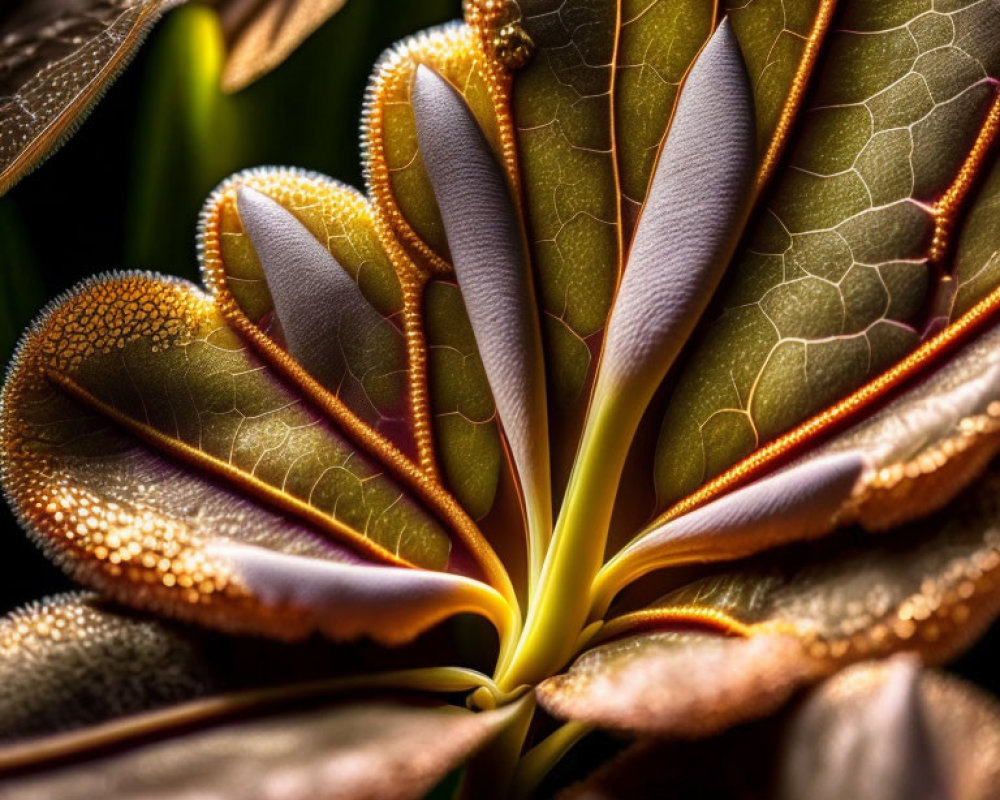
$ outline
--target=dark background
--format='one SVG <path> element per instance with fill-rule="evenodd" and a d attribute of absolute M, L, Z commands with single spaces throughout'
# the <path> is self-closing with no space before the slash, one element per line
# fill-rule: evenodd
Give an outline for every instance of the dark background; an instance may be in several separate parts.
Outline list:
<path fill-rule="evenodd" d="M 359 125 L 366 82 L 381 52 L 403 36 L 460 17 L 460 0 L 352 0 L 276 71 L 234 97 L 217 91 L 219 48 L 211 10 L 187 6 L 168 15 L 154 30 L 146 44 L 79 131 L 62 149 L 0 200 L 0 363 L 6 364 L 21 331 L 47 301 L 93 273 L 122 268 L 152 269 L 196 280 L 195 229 L 200 206 L 216 184 L 235 170 L 266 164 L 293 165 L 315 170 L 361 188 Z M 15 522 L 5 504 L 0 503 L 0 613 L 72 585 L 40 555 Z M 997 695 L 1000 691 L 1000 626 L 996 625 L 953 669 Z"/>

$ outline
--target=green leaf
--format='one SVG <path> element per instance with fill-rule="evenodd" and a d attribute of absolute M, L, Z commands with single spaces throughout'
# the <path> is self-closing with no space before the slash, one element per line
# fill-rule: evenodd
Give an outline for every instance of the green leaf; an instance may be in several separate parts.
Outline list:
<path fill-rule="evenodd" d="M 1000 234 L 995 223 L 1000 212 L 1000 165 L 994 163 L 987 173 L 963 226 L 957 246 L 953 270 L 955 294 L 950 312 L 950 320 L 957 319 L 990 294 L 1000 282 Z"/>
<path fill-rule="evenodd" d="M 473 32 L 466 27 L 446 27 L 435 31 L 433 38 L 419 37 L 405 41 L 384 55 L 369 84 L 362 128 L 366 161 L 366 179 L 373 201 L 403 243 L 413 250 L 422 262 L 438 271 L 449 270 L 450 256 L 443 223 L 417 139 L 417 128 L 412 101 L 413 79 L 419 65 L 430 67 L 461 94 L 494 153 L 503 158 L 506 146 L 502 120 L 498 118 L 498 90 L 492 73 Z"/>
<path fill-rule="evenodd" d="M 610 0 L 572 5 L 565 16 L 554 12 L 559 4 L 544 0 L 520 2 L 521 24 L 534 45 L 532 61 L 514 75 L 512 113 L 516 129 L 519 164 L 525 195 L 525 213 L 539 294 L 539 307 L 545 340 L 553 434 L 554 493 L 558 499 L 569 475 L 603 331 L 621 268 L 620 214 L 613 149 L 613 110 L 612 81 L 618 5 Z"/>
<path fill-rule="evenodd" d="M 730 280 L 715 301 L 715 314 L 691 343 L 691 356 L 678 374 L 662 427 L 655 475 L 661 504 L 671 504 L 755 449 L 839 399 L 898 361 L 919 343 L 927 323 L 926 310 L 936 291 L 929 259 L 935 223 L 930 206 L 956 178 L 995 97 L 987 78 L 1000 68 L 1000 50 L 994 46 L 1000 26 L 995 10 L 975 2 L 955 4 L 942 14 L 925 9 L 896 13 L 890 25 L 877 7 L 851 5 L 827 39 L 823 67 L 801 115 L 800 126 L 786 166 L 763 201 L 743 248 L 729 268 Z"/>
<path fill-rule="evenodd" d="M 733 248 L 732 228 L 739 225 L 745 215 L 745 192 L 752 176 L 752 117 L 746 73 L 730 28 L 723 22 L 699 56 L 679 99 L 676 119 L 656 169 L 609 325 L 592 401 L 546 563 L 550 584 L 528 620 L 522 658 L 529 663 L 548 648 L 538 642 L 555 642 L 567 619 L 581 626 L 587 613 L 581 598 L 600 567 L 618 486 L 632 438 L 651 398 L 704 307 Z M 696 227 L 691 224 L 717 205 L 719 217 L 714 224 Z M 708 109 L 731 110 L 724 120 Z M 663 250 L 674 247 L 673 255 L 664 260 Z M 557 658 L 561 664 L 570 653 L 563 652 Z M 535 663 L 527 669 L 542 669 Z"/>
<path fill-rule="evenodd" d="M 688 603 L 729 617 L 762 632 L 770 629 L 793 630 L 809 647 L 811 653 L 845 663 L 902 649 L 918 651 L 927 661 L 942 662 L 963 649 L 978 627 L 994 615 L 998 601 L 993 571 L 1000 565 L 994 499 L 998 477 L 995 466 L 941 511 L 926 518 L 898 526 L 892 532 L 875 536 L 852 528 L 822 542 L 758 556 L 717 575 L 704 578 L 672 594 L 665 605 L 681 607 Z"/>
<path fill-rule="evenodd" d="M 682 82 L 701 45 L 710 35 L 716 15 L 714 4 L 690 0 L 671 2 L 640 0 L 624 0 L 619 11 L 619 28 L 614 79 L 614 132 L 624 217 L 625 239 L 629 239 L 634 220 L 645 198 L 664 134 Z"/>
<path fill-rule="evenodd" d="M 212 195 L 203 212 L 201 238 L 204 276 L 224 305 L 234 303 L 245 317 L 291 353 L 305 370 L 369 426 L 383 433 L 412 458 L 417 458 L 417 445 L 413 435 L 414 419 L 409 401 L 410 367 L 403 329 L 404 297 L 389 254 L 380 242 L 367 203 L 356 192 L 317 177 L 286 171 L 251 171 L 228 180 Z"/>
<path fill-rule="evenodd" d="M 860 3 L 802 0 L 711 3 L 611 0 L 469 0 L 465 24 L 429 31 L 388 52 L 369 86 L 363 140 L 368 197 L 316 175 L 274 168 L 241 173 L 215 191 L 203 213 L 198 249 L 209 294 L 187 285 L 137 274 L 106 277 L 62 297 L 26 335 L 0 405 L 0 476 L 25 527 L 69 573 L 121 603 L 235 634 L 314 641 L 345 656 L 337 691 L 418 690 L 518 717 L 467 770 L 465 793 L 529 793 L 547 768 L 595 726 L 651 737 L 704 737 L 781 708 L 794 692 L 856 662 L 909 649 L 931 662 L 958 654 L 1000 610 L 996 518 L 1000 416 L 993 162 L 1000 121 L 1000 12 L 984 1 Z M 71 738 L 78 763 L 96 764 L 98 741 L 127 751 L 105 773 L 136 796 L 148 791 L 127 764 L 181 764 L 165 783 L 243 789 L 224 745 L 214 764 L 201 756 L 236 730 L 207 708 L 245 711 L 240 735 L 303 733 L 327 742 L 323 724 L 347 706 L 325 703 L 293 720 L 295 702 L 319 697 L 295 667 L 264 709 L 256 692 L 141 713 Z M 326 74 L 302 61 L 279 83 L 284 119 L 300 106 L 338 116 L 339 101 L 319 102 Z M 372 759 L 360 712 L 347 726 L 352 763 L 395 774 L 395 758 L 416 753 L 390 738 Z M 323 754 L 298 746 L 280 790 L 316 795 L 312 769 L 346 743 L 333 735 Z M 181 55 L 203 33 L 217 74 L 223 67 L 216 19 L 203 9 L 178 16 L 194 33 L 176 40 Z M 219 98 L 213 81 L 200 80 L 194 116 L 164 119 L 204 132 Z M 466 746 L 435 773 L 404 773 L 393 789 L 423 792 L 468 758 Z M 376 692 L 369 708 L 405 710 L 367 723 L 405 727 L 414 704 Z M 143 214 L 165 234 L 184 203 L 147 181 L 165 212 Z M 493 678 L 453 666 L 382 673 L 385 663 L 488 663 Z M 467 612 L 493 623 L 501 643 L 455 619 L 436 637 L 428 628 Z M 273 137 L 268 113 L 250 107 L 255 146 Z M 877 714 L 892 745 L 915 716 Z M 411 729 L 425 751 L 450 738 L 444 729 Z M 399 21 L 367 9 L 349 13 L 382 31 Z M 652 744 L 624 756 L 621 766 L 650 764 L 659 750 Z M 273 786 L 267 753 L 250 776 L 255 788 Z M 311 115 L 299 155 L 328 133 Z M 7 759 L 40 780 L 45 748 L 29 762 Z M 293 2 L 287 20 L 296 37 L 309 27 Z M 532 723 L 536 702 L 567 725 Z M 764 786 L 763 766 L 732 792 Z M 151 730 L 146 762 L 131 738 Z M 949 785 L 929 776 L 908 792 Z M 348 37 L 339 66 L 364 37 Z M 357 646 L 362 636 L 399 651 Z"/>
<path fill-rule="evenodd" d="M 899 393 L 888 404 L 788 466 L 677 517 L 669 515 L 653 524 L 609 560 L 591 587 L 595 603 L 591 616 L 602 617 L 616 592 L 652 570 L 692 563 L 732 560 L 784 544 L 824 536 L 839 527 L 856 522 L 871 530 L 886 530 L 941 509 L 982 472 L 999 448 L 996 399 L 1000 394 L 1000 367 L 997 363 L 1000 330 L 995 325 L 923 379 Z"/>
<path fill-rule="evenodd" d="M 456 276 L 495 403 L 498 419 L 508 446 L 524 502 L 528 534 L 530 587 L 535 585 L 551 530 L 552 518 L 545 377 L 534 289 L 527 263 L 520 223 L 503 173 L 465 102 L 444 80 L 424 65 L 415 72 L 412 100 L 420 146 L 443 221 Z"/>
<path fill-rule="evenodd" d="M 389 641 L 404 641 L 453 612 L 479 610 L 504 626 L 507 613 L 499 596 L 477 581 L 439 573 L 364 565 L 374 563 L 446 568 L 464 546 L 454 547 L 447 528 L 370 454 L 364 454 L 315 404 L 298 392 L 232 330 L 208 297 L 188 285 L 142 276 L 120 276 L 92 282 L 51 308 L 23 344 L 4 394 L 2 429 L 4 451 L 18 454 L 5 462 L 5 484 L 18 514 L 54 558 L 81 579 L 129 603 L 232 629 L 261 631 L 287 638 L 321 629 L 337 639 L 367 634 Z M 459 555 L 458 565 L 479 573 Z M 407 606 L 398 605 L 407 596 L 419 598 Z"/>
<path fill-rule="evenodd" d="M 998 472 L 994 468 L 941 512 L 876 538 L 854 529 L 815 544 L 772 551 L 680 588 L 647 608 L 628 613 L 628 600 L 612 613 L 598 637 L 613 640 L 583 653 L 565 674 L 548 679 L 537 689 L 541 703 L 556 715 L 593 724 L 665 735 L 703 735 L 775 709 L 799 686 L 856 661 L 905 650 L 918 652 L 925 661 L 936 663 L 954 657 L 1000 608 L 995 572 L 1000 565 L 1000 542 L 995 531 Z"/>
<path fill-rule="evenodd" d="M 829 0 L 785 0 L 779 3 L 768 0 L 725 0 L 723 5 L 740 44 L 754 90 L 757 131 L 757 149 L 762 159 L 777 139 L 785 138 L 779 128 L 783 111 L 790 100 L 796 74 L 803 69 L 810 69 L 809 38 L 813 31 L 824 32 L 824 19 L 829 17 L 828 8 L 837 5 Z"/>
<path fill-rule="evenodd" d="M 428 352 L 428 384 L 431 406 L 434 416 L 435 435 L 443 477 L 473 518 L 479 520 L 493 508 L 503 463 L 503 456 L 493 399 L 459 289 L 454 283 L 435 279 L 426 286 L 422 311 L 425 322 Z"/>

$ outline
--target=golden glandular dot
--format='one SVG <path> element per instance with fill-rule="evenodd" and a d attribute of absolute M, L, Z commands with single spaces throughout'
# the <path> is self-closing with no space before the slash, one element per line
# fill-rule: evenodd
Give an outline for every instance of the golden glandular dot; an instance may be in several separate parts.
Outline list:
<path fill-rule="evenodd" d="M 517 24 L 508 24 L 499 29 L 486 43 L 486 50 L 507 69 L 513 71 L 522 68 L 530 59 L 534 50 L 534 44 L 528 33 Z"/>
<path fill-rule="evenodd" d="M 514 71 L 524 66 L 530 59 L 534 50 L 534 44 L 530 36 L 521 25 L 520 15 L 516 5 L 508 0 L 468 0 L 465 4 L 465 17 L 468 24 L 477 34 L 487 55 L 501 64 L 509 71 Z"/>

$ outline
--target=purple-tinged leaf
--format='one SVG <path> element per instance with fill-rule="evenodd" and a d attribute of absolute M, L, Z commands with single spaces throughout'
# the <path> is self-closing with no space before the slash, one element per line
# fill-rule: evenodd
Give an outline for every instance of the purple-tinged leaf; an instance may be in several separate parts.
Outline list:
<path fill-rule="evenodd" d="M 1000 747 L 1000 711 L 994 702 L 956 680 L 931 672 L 922 672 L 915 657 L 899 655 L 885 662 L 866 662 L 845 670 L 819 687 L 793 719 L 779 753 L 780 777 L 779 800 L 937 800 L 945 798 L 984 800 L 995 797 L 1000 781 L 1000 765 L 995 758 Z"/>
<path fill-rule="evenodd" d="M 342 399 L 350 406 L 367 408 L 371 405 L 361 383 L 368 375 L 351 373 L 352 361 L 374 368 L 380 353 L 392 353 L 396 361 L 405 364 L 405 346 L 401 332 L 376 310 L 364 296 L 355 280 L 301 222 L 274 200 L 247 185 L 238 189 L 238 211 L 265 273 L 277 319 L 288 350 L 301 366 L 332 392 L 345 395 Z M 352 392 L 342 388 L 351 380 L 359 386 Z"/>
<path fill-rule="evenodd" d="M 595 582 L 595 614 L 602 615 L 615 594 L 627 583 L 657 568 L 691 563 L 734 559 L 786 543 L 828 533 L 849 501 L 868 464 L 862 452 L 850 450 L 807 460 L 754 482 L 704 506 L 650 530 L 618 553 L 602 570 Z"/>
<path fill-rule="evenodd" d="M 273 616 L 283 620 L 284 634 L 290 638 L 301 638 L 317 630 L 334 640 L 351 640 L 367 635 L 385 644 L 398 645 L 409 641 L 431 626 L 458 613 L 478 613 L 487 617 L 502 631 L 506 630 L 510 612 L 502 596 L 481 582 L 460 576 L 420 569 L 345 563 L 277 552 L 266 548 L 234 542 L 220 542 L 206 546 L 206 554 L 228 567 L 235 582 L 244 587 L 254 599 L 262 617 Z"/>
<path fill-rule="evenodd" d="M 547 430 L 545 376 L 534 292 L 519 219 L 501 166 L 464 100 L 438 75 L 421 64 L 416 70 L 412 98 L 420 147 L 442 217 L 454 267 L 525 500 L 532 546 L 533 573 L 540 564 L 540 553 L 550 532 L 551 500 Z"/>
<path fill-rule="evenodd" d="M 612 309 L 595 392 L 598 400 L 612 394 L 628 394 L 630 403 L 642 406 L 641 411 L 694 328 L 725 270 L 742 230 L 756 163 L 753 98 L 740 50 L 727 20 L 723 21 L 694 63 L 684 85 L 643 206 L 621 284 Z"/>

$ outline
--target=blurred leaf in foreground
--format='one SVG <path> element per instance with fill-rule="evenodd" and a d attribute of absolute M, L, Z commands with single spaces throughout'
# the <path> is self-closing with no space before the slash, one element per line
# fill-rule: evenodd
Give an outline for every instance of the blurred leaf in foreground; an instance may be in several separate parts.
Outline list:
<path fill-rule="evenodd" d="M 132 57 L 161 14 L 187 0 L 10 0 L 0 11 L 0 193 L 7 191 L 69 137 Z M 229 50 L 218 76 L 226 91 L 237 91 L 278 65 L 309 35 L 344 4 L 345 0 L 222 0 L 210 2 L 220 16 Z"/>

